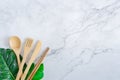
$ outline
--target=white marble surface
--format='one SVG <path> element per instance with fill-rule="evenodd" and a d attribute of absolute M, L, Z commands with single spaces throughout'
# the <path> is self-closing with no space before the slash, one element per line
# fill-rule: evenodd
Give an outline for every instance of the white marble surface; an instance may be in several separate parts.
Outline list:
<path fill-rule="evenodd" d="M 8 37 L 14 35 L 19 35 L 23 42 L 26 37 L 31 37 L 35 39 L 36 42 L 38 39 L 42 40 L 43 44 L 43 49 L 48 46 L 51 48 L 51 51 L 47 57 L 44 62 L 45 66 L 45 75 L 43 80 L 120 80 L 120 0 L 0 0 L 0 47 L 9 47 L 8 44 Z"/>

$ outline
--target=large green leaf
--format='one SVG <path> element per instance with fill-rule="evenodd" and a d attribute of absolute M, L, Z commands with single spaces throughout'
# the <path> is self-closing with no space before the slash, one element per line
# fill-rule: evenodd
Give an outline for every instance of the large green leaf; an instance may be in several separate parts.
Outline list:
<path fill-rule="evenodd" d="M 15 78 L 17 74 L 18 70 L 18 66 L 16 57 L 13 51 L 9 49 L 6 49 L 0 48 L 0 80 L 15 80 Z"/>
<path fill-rule="evenodd" d="M 44 76 L 44 72 L 43 74 L 44 69 L 44 65 L 42 63 L 34 76 L 32 80 L 39 80 L 43 78 Z"/>
<path fill-rule="evenodd" d="M 15 54 L 13 50 L 9 49 L 0 48 L 0 80 L 15 80 L 18 70 L 18 68 L 17 59 Z M 32 80 L 38 80 L 42 79 L 44 75 L 43 70 L 44 72 L 44 66 L 45 65 L 41 64 L 38 70 L 34 76 Z M 35 66 L 35 64 L 33 63 L 30 68 L 26 78 L 28 77 L 34 68 Z M 23 73 L 24 71 L 27 66 L 27 64 L 25 64 L 23 69 Z M 21 62 L 22 60 L 22 56 L 20 56 Z"/>
<path fill-rule="evenodd" d="M 39 80 L 43 78 L 44 77 L 44 73 L 43 70 L 44 72 L 44 67 L 43 62 L 39 67 L 37 71 L 33 77 L 33 79 L 31 80 Z M 33 62 L 26 77 L 26 80 L 27 80 L 28 77 L 32 71 L 34 69 L 35 65 Z M 23 69 L 23 73 L 24 72 L 27 66 L 27 64 L 25 64 Z M 20 54 L 20 58 L 22 62 L 22 56 Z"/>
<path fill-rule="evenodd" d="M 31 80 L 39 80 L 43 78 L 44 76 L 44 72 L 43 74 L 44 69 L 44 65 L 42 64 L 41 64 L 38 69 L 34 76 L 33 75 L 33 79 Z M 26 78 L 26 80 L 34 68 L 35 66 L 35 64 L 32 64 L 30 69 Z"/>

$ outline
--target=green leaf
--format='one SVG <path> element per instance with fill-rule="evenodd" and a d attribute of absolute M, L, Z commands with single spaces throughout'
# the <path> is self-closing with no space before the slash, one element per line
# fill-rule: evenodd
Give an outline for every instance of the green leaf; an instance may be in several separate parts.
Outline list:
<path fill-rule="evenodd" d="M 43 62 L 39 67 L 37 71 L 32 80 L 39 80 L 43 78 L 44 76 L 44 72 L 43 74 L 44 68 Z M 35 64 L 33 62 L 32 64 L 25 79 L 26 80 L 27 80 L 28 77 L 31 73 L 35 66 Z M 27 64 L 25 64 L 23 68 L 23 72 L 24 72 L 27 66 Z M 22 56 L 20 54 L 20 59 L 22 62 Z"/>
<path fill-rule="evenodd" d="M 42 63 L 39 67 L 39 68 L 35 74 L 32 80 L 39 80 L 43 78 L 44 76 L 44 72 L 43 74 L 44 69 L 44 65 Z"/>
<path fill-rule="evenodd" d="M 18 70 L 18 66 L 16 56 L 12 50 L 8 49 L 6 49 L 0 48 L 0 80 L 15 80 L 15 78 L 17 74 Z"/>
<path fill-rule="evenodd" d="M 19 69 L 16 56 L 13 50 L 9 49 L 0 48 L 0 80 L 15 80 L 18 70 Z M 44 66 L 42 63 L 39 67 L 38 71 L 37 71 L 32 80 L 38 80 L 42 79 L 44 75 L 43 70 L 44 72 Z M 27 75 L 26 80 L 27 78 L 30 74 L 34 68 L 35 66 L 35 65 L 33 62 L 32 64 Z M 25 69 L 26 69 L 27 65 L 28 64 L 25 64 L 23 69 L 23 73 Z M 22 62 L 22 57 L 20 54 L 20 58 Z"/>
<path fill-rule="evenodd" d="M 39 80 L 43 78 L 44 76 L 44 72 L 43 74 L 44 69 L 44 65 L 42 64 L 41 64 L 38 69 L 37 71 L 33 77 L 33 79 L 31 80 Z M 35 64 L 33 63 L 30 68 L 26 78 L 26 80 L 34 68 L 35 66 Z"/>

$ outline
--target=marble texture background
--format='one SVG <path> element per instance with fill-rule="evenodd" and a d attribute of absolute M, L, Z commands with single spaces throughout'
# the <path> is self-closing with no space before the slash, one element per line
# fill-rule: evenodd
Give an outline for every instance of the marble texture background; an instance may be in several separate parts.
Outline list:
<path fill-rule="evenodd" d="M 8 39 L 10 36 L 17 35 L 20 37 L 23 42 L 26 37 L 31 37 L 35 39 L 36 42 L 39 38 L 43 43 L 43 45 L 42 49 L 45 49 L 48 45 L 51 49 L 50 53 L 49 53 L 44 62 L 45 66 L 45 75 L 43 80 L 120 80 L 120 25 L 120 0 L 0 0 L 0 47 L 3 47 L 7 48 L 9 47 L 8 43 Z"/>

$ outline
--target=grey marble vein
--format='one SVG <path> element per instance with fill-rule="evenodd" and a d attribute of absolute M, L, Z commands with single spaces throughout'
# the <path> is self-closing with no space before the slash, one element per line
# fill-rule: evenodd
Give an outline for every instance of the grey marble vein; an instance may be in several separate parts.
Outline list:
<path fill-rule="evenodd" d="M 51 49 L 51 50 L 44 62 L 45 68 L 45 75 L 43 80 L 120 80 L 120 62 L 119 64 L 120 56 L 120 4 L 120 0 L 0 0 L 0 47 L 4 47 L 7 48 L 9 47 L 8 42 L 8 38 L 13 35 L 19 35 L 23 43 L 26 37 L 31 37 L 35 39 L 36 42 L 39 38 L 43 43 L 42 52 L 48 45 Z M 39 57 L 42 54 L 40 53 Z"/>

